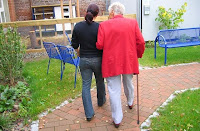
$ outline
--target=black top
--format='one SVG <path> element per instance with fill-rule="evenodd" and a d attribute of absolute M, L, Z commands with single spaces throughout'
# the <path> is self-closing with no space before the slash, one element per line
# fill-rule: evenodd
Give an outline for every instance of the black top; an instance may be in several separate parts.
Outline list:
<path fill-rule="evenodd" d="M 80 44 L 80 57 L 102 57 L 102 52 L 104 51 L 96 49 L 97 36 L 99 24 L 95 22 L 89 25 L 84 21 L 77 23 L 74 28 L 72 36 L 72 46 L 75 50 L 76 49 L 79 47 Z"/>

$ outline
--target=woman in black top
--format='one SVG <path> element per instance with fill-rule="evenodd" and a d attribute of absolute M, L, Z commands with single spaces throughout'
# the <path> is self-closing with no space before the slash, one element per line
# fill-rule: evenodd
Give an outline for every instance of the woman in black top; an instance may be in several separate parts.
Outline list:
<path fill-rule="evenodd" d="M 85 21 L 80 22 L 75 25 L 72 36 L 72 46 L 77 52 L 79 56 L 80 54 L 80 65 L 79 63 L 82 79 L 82 97 L 85 113 L 88 122 L 89 121 L 90 121 L 94 115 L 94 110 L 92 104 L 90 88 L 91 89 L 92 74 L 94 73 L 96 81 L 97 91 L 98 106 L 102 106 L 105 102 L 106 101 L 105 94 L 105 87 L 104 80 L 102 77 L 101 67 L 102 59 L 102 51 L 101 51 L 96 48 L 97 36 L 99 24 L 95 22 L 94 21 L 97 16 L 99 12 L 99 7 L 95 4 L 90 4 L 87 10 L 87 13 L 85 17 Z M 79 50 L 80 47 L 80 52 Z"/>

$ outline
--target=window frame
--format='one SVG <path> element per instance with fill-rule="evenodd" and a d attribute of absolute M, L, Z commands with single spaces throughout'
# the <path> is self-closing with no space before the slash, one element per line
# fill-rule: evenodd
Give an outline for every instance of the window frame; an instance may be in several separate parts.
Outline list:
<path fill-rule="evenodd" d="M 0 23 L 5 22 L 6 22 L 6 19 L 4 7 L 3 0 L 0 0 L 2 8 L 1 6 L 0 9 Z M 3 15 L 4 21 L 2 18 L 2 11 L 3 13 L 4 17 Z"/>

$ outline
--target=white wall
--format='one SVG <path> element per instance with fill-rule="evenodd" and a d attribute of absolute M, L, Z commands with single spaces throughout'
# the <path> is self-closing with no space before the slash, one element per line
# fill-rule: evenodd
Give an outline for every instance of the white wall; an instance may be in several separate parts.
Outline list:
<path fill-rule="evenodd" d="M 115 2 L 119 2 L 122 3 L 125 7 L 125 14 L 136 14 L 137 12 L 137 7 L 138 9 L 137 4 L 137 2 L 136 1 L 138 0 L 111 0 L 111 3 Z"/>
<path fill-rule="evenodd" d="M 174 10 L 176 10 L 180 8 L 184 3 L 184 2 L 188 2 L 187 3 L 186 11 L 183 17 L 184 21 L 180 26 L 179 28 L 199 27 L 200 27 L 200 14 L 199 16 L 200 8 L 200 0 L 143 0 L 143 4 L 149 1 L 150 7 L 150 14 L 148 15 L 144 15 L 144 11 L 143 10 L 142 25 L 143 25 L 142 30 L 145 41 L 152 40 L 154 40 L 159 30 L 158 28 L 159 24 L 155 19 L 157 17 L 157 13 L 156 11 L 158 8 L 158 6 L 162 6 L 166 8 L 166 9 L 171 8 Z M 127 0 L 130 1 L 132 0 Z"/>
<path fill-rule="evenodd" d="M 136 14 L 137 20 L 140 25 L 140 15 L 141 17 L 140 12 L 140 5 L 139 1 L 141 0 L 111 0 L 111 4 L 114 2 L 118 2 L 122 3 L 125 7 L 125 14 Z"/>

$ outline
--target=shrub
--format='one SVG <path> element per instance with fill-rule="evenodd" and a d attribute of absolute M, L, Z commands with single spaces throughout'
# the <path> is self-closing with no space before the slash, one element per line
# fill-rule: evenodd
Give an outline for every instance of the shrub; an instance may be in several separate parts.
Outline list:
<path fill-rule="evenodd" d="M 27 113 L 28 108 L 31 101 L 29 89 L 24 83 L 19 81 L 15 87 L 4 86 L 0 86 L 0 92 L 1 90 L 0 97 L 0 113 L 3 113 L 5 111 L 12 111 L 14 107 L 14 105 L 19 104 L 19 116 L 23 116 L 27 115 L 23 113 Z"/>
<path fill-rule="evenodd" d="M 25 52 L 25 46 L 21 42 L 19 34 L 17 32 L 17 28 L 13 28 L 9 27 L 10 28 L 4 29 L 1 25 L 0 27 L 0 74 L 2 77 L 0 79 L 11 82 L 10 83 L 10 85 L 14 85 L 15 79 L 20 77 L 23 66 L 23 56 Z M 8 31 L 5 31 L 6 30 Z"/>
<path fill-rule="evenodd" d="M 158 17 L 154 20 L 159 22 L 162 24 L 159 26 L 159 30 L 166 29 L 177 29 L 175 28 L 179 27 L 179 23 L 183 22 L 185 20 L 182 17 L 186 11 L 186 9 L 185 9 L 187 5 L 186 1 L 184 4 L 185 5 L 180 6 L 182 7 L 176 11 L 173 11 L 170 7 L 167 11 L 163 6 L 159 6 L 157 11 L 158 13 Z"/>
<path fill-rule="evenodd" d="M 9 88 L 8 85 L 0 95 L 0 112 L 3 112 L 7 110 L 12 110 L 15 102 L 16 96 L 15 89 L 13 88 Z"/>
<path fill-rule="evenodd" d="M 5 129 L 5 131 L 10 129 L 11 127 L 11 122 L 12 122 L 9 116 L 8 116 L 4 114 L 3 114 L 1 115 L 0 116 L 0 131 L 4 131 Z"/>

